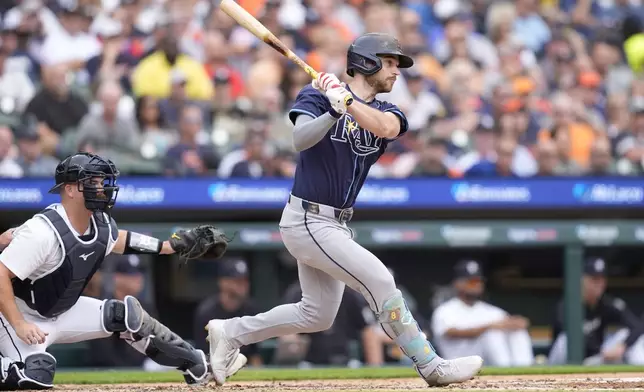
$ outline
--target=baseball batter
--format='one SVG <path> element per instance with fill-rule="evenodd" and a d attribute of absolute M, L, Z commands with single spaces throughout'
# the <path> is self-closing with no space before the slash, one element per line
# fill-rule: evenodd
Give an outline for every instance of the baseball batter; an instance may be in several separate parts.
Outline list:
<path fill-rule="evenodd" d="M 57 360 L 45 350 L 52 344 L 63 344 L 108 337 L 116 333 L 133 347 L 159 364 L 174 367 L 182 371 L 187 384 L 205 383 L 211 379 L 206 357 L 203 352 L 194 348 L 144 311 L 137 299 L 128 295 L 124 301 L 98 299 L 80 296 L 107 254 L 113 252 L 123 254 L 169 254 L 194 248 L 205 239 L 195 237 L 196 229 L 174 233 L 168 242 L 133 232 L 119 230 L 109 213 L 116 200 L 118 171 L 112 162 L 93 154 L 79 153 L 66 158 L 58 165 L 55 176 L 56 184 L 49 192 L 60 194 L 62 203 L 53 204 L 16 229 L 10 242 L 0 255 L 0 352 L 2 356 L 0 371 L 0 390 L 52 389 Z M 229 376 L 244 366 L 246 358 L 237 354 L 227 371 Z"/>
<path fill-rule="evenodd" d="M 225 383 L 226 370 L 241 346 L 288 334 L 317 332 L 330 328 L 338 311 L 346 284 L 363 295 L 376 315 L 384 330 L 413 362 L 418 374 L 431 386 L 467 381 L 479 373 L 483 360 L 478 355 L 446 361 L 438 356 L 417 325 L 391 275 L 383 263 L 370 252 L 353 240 L 353 232 L 346 226 L 353 214 L 353 206 L 370 168 L 384 152 L 388 145 L 406 132 L 408 127 L 406 116 L 393 104 L 376 99 L 377 94 L 391 91 L 401 68 L 410 68 L 414 61 L 404 54 L 397 40 L 387 34 L 371 33 L 357 38 L 348 49 L 347 73 L 354 78 L 346 87 L 335 75 L 323 73 L 309 86 L 304 87 L 299 93 L 289 115 L 294 124 L 293 144 L 299 155 L 293 188 L 280 222 L 280 229 L 284 245 L 298 261 L 299 278 L 303 294 L 300 302 L 280 306 L 256 316 L 210 321 L 208 326 L 212 370 L 216 383 Z M 347 97 L 353 97 L 353 103 L 347 107 Z"/>

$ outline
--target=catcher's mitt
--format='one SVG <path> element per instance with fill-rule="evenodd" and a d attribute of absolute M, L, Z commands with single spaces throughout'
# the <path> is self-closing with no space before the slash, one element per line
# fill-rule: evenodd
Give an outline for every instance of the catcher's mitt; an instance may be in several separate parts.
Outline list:
<path fill-rule="evenodd" d="M 203 258 L 211 258 L 215 259 L 221 257 L 227 249 L 228 243 L 232 241 L 219 229 L 211 225 L 201 225 L 189 230 L 180 230 L 172 234 L 169 240 L 171 246 L 179 256 L 187 260 Z"/>

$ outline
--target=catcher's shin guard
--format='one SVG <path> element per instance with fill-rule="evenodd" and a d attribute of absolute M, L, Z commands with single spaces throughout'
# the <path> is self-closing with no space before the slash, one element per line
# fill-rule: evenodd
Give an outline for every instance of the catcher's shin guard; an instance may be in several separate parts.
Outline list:
<path fill-rule="evenodd" d="M 3 357 L 0 368 L 0 390 L 4 391 L 27 390 L 44 390 L 53 388 L 53 381 L 56 368 L 56 359 L 50 354 L 45 352 L 32 354 L 24 358 L 24 362 L 12 362 Z"/>
<path fill-rule="evenodd" d="M 134 348 L 141 352 L 160 365 L 174 367 L 183 372 L 185 381 L 189 384 L 203 383 L 208 381 L 209 370 L 207 360 L 203 351 L 196 349 L 157 320 L 150 316 L 142 307 L 137 299 L 131 296 L 126 296 L 124 300 L 129 320 L 128 324 L 134 329 L 131 334 L 134 341 L 130 343 Z"/>

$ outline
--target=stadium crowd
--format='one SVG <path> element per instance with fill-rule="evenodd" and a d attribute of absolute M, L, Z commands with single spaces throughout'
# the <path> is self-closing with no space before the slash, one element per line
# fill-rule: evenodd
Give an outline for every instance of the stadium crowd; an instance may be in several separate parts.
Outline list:
<path fill-rule="evenodd" d="M 393 144 L 369 175 L 374 177 L 463 176 L 640 175 L 644 170 L 644 83 L 625 59 L 622 22 L 626 15 L 644 16 L 640 0 L 470 0 L 418 0 L 396 1 L 368 0 L 238 0 L 242 5 L 317 70 L 331 72 L 345 79 L 346 48 L 355 37 L 364 32 L 389 32 L 398 37 L 405 51 L 416 59 L 416 66 L 401 73 L 393 91 L 383 98 L 400 106 L 409 118 L 410 132 L 398 143 Z M 116 161 L 124 174 L 139 175 L 246 177 L 293 176 L 295 161 L 290 139 L 291 126 L 286 114 L 299 89 L 311 80 L 305 73 L 204 0 L 3 0 L 0 4 L 2 23 L 0 54 L 0 178 L 51 176 L 59 158 L 78 150 L 101 153 Z"/>

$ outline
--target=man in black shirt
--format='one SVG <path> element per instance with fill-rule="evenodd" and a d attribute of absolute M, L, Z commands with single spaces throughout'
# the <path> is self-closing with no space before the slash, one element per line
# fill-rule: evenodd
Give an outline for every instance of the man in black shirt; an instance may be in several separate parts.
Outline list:
<path fill-rule="evenodd" d="M 630 311 L 623 300 L 605 295 L 606 283 L 606 264 L 604 260 L 599 258 L 591 258 L 585 262 L 582 284 L 585 313 L 583 328 L 585 344 L 584 363 L 594 365 L 608 363 L 619 363 L 624 362 L 632 364 L 642 363 L 644 358 L 644 340 L 639 338 L 644 330 L 644 325 L 631 310 Z M 563 301 L 558 304 L 557 313 L 552 335 L 555 339 L 550 351 L 549 360 L 550 364 L 565 364 L 567 359 L 567 340 L 564 330 L 565 319 Z M 623 328 L 610 339 L 606 340 L 606 330 L 609 325 L 617 325 Z"/>
<path fill-rule="evenodd" d="M 67 74 L 69 70 L 65 65 L 56 65 L 43 68 L 43 83 L 42 87 L 31 100 L 25 109 L 25 113 L 33 113 L 40 123 L 44 123 L 47 127 L 49 132 L 58 135 L 62 134 L 67 130 L 76 128 L 89 109 L 89 106 L 79 94 L 72 90 L 68 83 Z"/>
<path fill-rule="evenodd" d="M 288 335 L 278 338 L 278 344 L 286 345 L 304 339 L 308 340 L 308 348 L 300 366 L 305 364 L 322 365 L 345 366 L 357 363 L 363 359 L 369 365 L 378 366 L 384 363 L 384 348 L 383 343 L 384 339 L 380 338 L 376 328 L 380 328 L 376 322 L 375 317 L 368 304 L 361 295 L 351 288 L 345 287 L 344 292 L 339 310 L 332 326 L 327 330 L 308 334 Z M 302 297 L 302 293 L 299 280 L 289 286 L 284 296 L 284 303 L 297 303 Z M 350 348 L 350 341 L 359 341 L 363 352 L 363 358 L 353 358 Z"/>
<path fill-rule="evenodd" d="M 255 315 L 260 312 L 249 296 L 249 288 L 248 267 L 245 261 L 240 259 L 226 259 L 219 262 L 220 267 L 217 285 L 218 289 L 217 293 L 203 300 L 198 306 L 194 318 L 194 332 L 195 346 L 208 350 L 209 348 L 204 327 L 212 319 L 227 319 L 249 315 Z M 239 349 L 248 359 L 248 364 L 252 366 L 260 366 L 262 363 L 257 344 L 252 344 Z"/>

